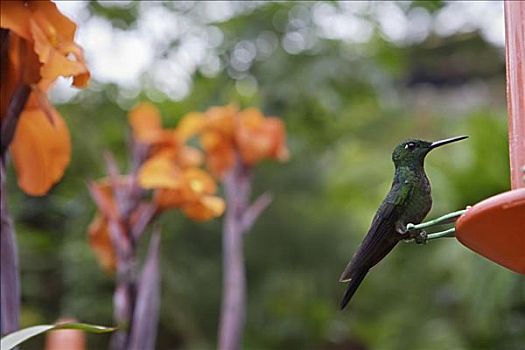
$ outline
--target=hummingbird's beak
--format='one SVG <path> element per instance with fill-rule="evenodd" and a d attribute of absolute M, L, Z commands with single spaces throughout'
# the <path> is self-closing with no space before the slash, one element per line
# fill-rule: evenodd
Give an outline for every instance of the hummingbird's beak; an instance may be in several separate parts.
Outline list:
<path fill-rule="evenodd" d="M 459 136 L 445 139 L 433 142 L 430 146 L 429 148 L 432 149 L 454 142 L 462 140 L 468 138 L 468 136 L 464 135 L 463 136 Z"/>

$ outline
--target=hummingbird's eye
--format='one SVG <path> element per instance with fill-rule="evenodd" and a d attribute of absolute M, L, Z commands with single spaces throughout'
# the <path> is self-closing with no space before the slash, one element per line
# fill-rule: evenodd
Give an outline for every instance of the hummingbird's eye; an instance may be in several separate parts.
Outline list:
<path fill-rule="evenodd" d="M 405 149 L 413 150 L 416 146 L 417 145 L 413 142 L 409 142 L 405 145 Z"/>

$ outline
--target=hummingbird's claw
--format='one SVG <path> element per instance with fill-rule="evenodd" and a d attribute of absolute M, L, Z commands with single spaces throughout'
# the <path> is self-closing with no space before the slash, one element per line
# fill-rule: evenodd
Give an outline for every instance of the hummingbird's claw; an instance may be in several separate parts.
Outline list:
<path fill-rule="evenodd" d="M 395 226 L 396 232 L 400 234 L 400 235 L 404 235 L 408 233 L 409 231 L 407 227 L 403 223 L 399 222 L 397 222 Z"/>
<path fill-rule="evenodd" d="M 428 235 L 426 231 L 422 230 L 414 237 L 415 244 L 426 244 L 428 240 L 427 239 Z"/>

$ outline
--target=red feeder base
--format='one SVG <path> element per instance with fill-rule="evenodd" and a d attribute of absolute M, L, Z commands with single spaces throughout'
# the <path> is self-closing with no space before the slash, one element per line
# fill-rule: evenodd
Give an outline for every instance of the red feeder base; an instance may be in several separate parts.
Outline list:
<path fill-rule="evenodd" d="M 490 260 L 518 273 L 525 274 L 525 187 L 499 194 L 476 204 L 458 219 L 456 223 L 456 237 L 465 246 Z"/>

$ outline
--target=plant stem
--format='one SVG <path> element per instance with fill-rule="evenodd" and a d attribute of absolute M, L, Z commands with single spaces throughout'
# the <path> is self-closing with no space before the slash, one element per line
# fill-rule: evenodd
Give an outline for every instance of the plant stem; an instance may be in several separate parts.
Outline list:
<path fill-rule="evenodd" d="M 1 255 L 0 291 L 1 331 L 1 336 L 19 329 L 20 290 L 19 281 L 19 273 L 17 249 L 14 227 L 10 216 L 7 207 L 5 188 L 5 163 L 3 159 L 0 162 L 0 173 L 1 178 L 0 183 L 0 191 L 1 201 L 0 205 L 1 217 L 1 231 L 0 235 Z"/>
<path fill-rule="evenodd" d="M 117 222 L 112 222 L 109 229 L 112 241 L 117 253 L 117 260 L 116 285 L 113 298 L 114 310 L 114 317 L 119 329 L 112 337 L 111 344 L 111 348 L 115 350 L 122 350 L 127 349 L 127 345 L 129 341 L 131 325 L 132 325 L 134 307 L 136 298 L 136 282 L 135 251 L 128 240 L 128 236 L 122 229 L 121 225 Z"/>
<path fill-rule="evenodd" d="M 245 318 L 245 303 L 246 285 L 243 246 L 243 217 L 250 194 L 250 182 L 251 178 L 248 170 L 237 160 L 236 164 L 229 174 L 225 178 L 224 184 L 227 207 L 223 227 L 223 292 L 219 330 L 219 350 L 238 350 L 240 347 Z"/>
<path fill-rule="evenodd" d="M 5 189 L 6 175 L 6 153 L 15 134 L 17 124 L 21 113 L 29 97 L 30 91 L 30 87 L 26 84 L 19 82 L 12 95 L 2 120 L 0 131 L 0 212 L 1 219 L 0 248 L 1 257 L 0 264 L 1 269 L 0 278 L 0 331 L 1 335 L 18 330 L 19 326 L 20 290 L 18 256 L 15 232 L 12 220 L 8 212 Z M 2 75 L 6 74 L 5 70 L 7 66 L 8 57 L 9 32 L 1 28 L 0 33 L 1 47 L 0 52 L 2 64 L 1 71 Z"/>
<path fill-rule="evenodd" d="M 133 237 L 130 233 L 130 227 L 129 223 L 130 215 L 137 204 L 130 196 L 131 188 L 125 184 L 119 182 L 119 170 L 116 162 L 112 154 L 106 152 L 105 157 L 107 169 L 118 213 L 118 218 L 112 218 L 109 222 L 109 232 L 112 243 L 116 253 L 117 260 L 116 285 L 113 297 L 114 313 L 114 318 L 120 329 L 113 334 L 110 345 L 113 350 L 124 350 L 128 348 L 133 320 L 133 316 L 136 298 L 136 281 L 137 277 L 136 268 L 136 243 Z"/>
<path fill-rule="evenodd" d="M 137 247 L 140 239 L 147 227 L 157 215 L 157 208 L 153 205 L 144 206 L 141 202 L 141 189 L 137 181 L 137 172 L 147 155 L 147 148 L 131 143 L 133 167 L 130 176 L 132 182 L 119 182 L 119 169 L 113 156 L 108 152 L 105 157 L 109 176 L 112 184 L 113 195 L 118 209 L 118 218 L 111 219 L 109 229 L 111 240 L 117 256 L 116 286 L 113 299 L 115 320 L 119 326 L 119 330 L 113 334 L 110 347 L 115 350 L 153 350 L 155 342 L 158 319 L 158 294 L 159 296 L 158 255 L 160 232 L 154 233 L 151 239 L 149 252 L 141 274 L 137 267 Z M 134 223 L 131 216 L 142 208 L 138 222 Z"/>

